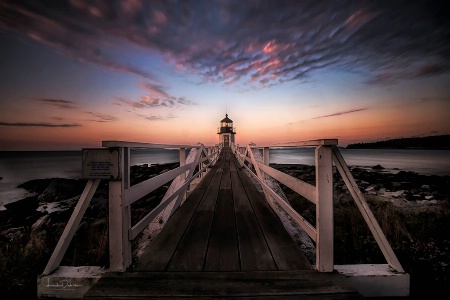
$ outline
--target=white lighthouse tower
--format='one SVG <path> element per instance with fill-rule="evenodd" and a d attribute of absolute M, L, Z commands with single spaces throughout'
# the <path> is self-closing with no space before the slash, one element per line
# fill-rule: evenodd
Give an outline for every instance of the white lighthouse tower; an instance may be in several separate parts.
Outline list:
<path fill-rule="evenodd" d="M 236 130 L 233 126 L 233 122 L 232 120 L 228 118 L 228 114 L 226 114 L 225 118 L 220 121 L 220 126 L 218 129 L 219 139 L 219 143 L 223 143 L 225 147 L 226 146 L 229 146 L 231 141 L 231 143 L 235 143 L 235 138 Z"/>

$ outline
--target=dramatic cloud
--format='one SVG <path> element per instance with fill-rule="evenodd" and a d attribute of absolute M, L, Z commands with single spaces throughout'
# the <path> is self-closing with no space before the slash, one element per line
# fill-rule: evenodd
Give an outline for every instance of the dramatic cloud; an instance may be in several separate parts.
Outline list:
<path fill-rule="evenodd" d="M 141 97 L 141 99 L 137 101 L 128 100 L 123 98 L 118 98 L 117 105 L 124 105 L 129 106 L 133 108 L 139 109 L 148 108 L 180 108 L 186 106 L 196 105 L 196 103 L 183 97 L 178 98 L 174 96 L 169 94 L 162 85 L 146 83 L 140 83 L 139 86 L 144 89 L 147 95 Z"/>
<path fill-rule="evenodd" d="M 319 116 L 311 119 L 317 119 L 331 117 L 343 115 L 358 112 L 363 111 L 369 109 L 367 108 L 362 108 L 360 109 L 349 110 L 347 111 L 339 112 L 327 115 Z"/>
<path fill-rule="evenodd" d="M 108 36 L 102 36 L 104 32 L 103 26 L 107 26 L 107 20 L 100 21 L 103 16 L 100 9 L 105 8 L 110 4 L 105 3 L 99 3 L 99 8 L 84 1 L 61 1 L 57 3 L 52 3 L 48 2 L 48 7 L 40 4 L 27 1 L 1 1 L 0 6 L 1 15 L 0 18 L 0 29 L 7 29 L 22 32 L 34 40 L 52 47 L 68 55 L 77 59 L 99 65 L 116 71 L 125 72 L 147 79 L 155 79 L 153 75 L 138 68 L 118 60 L 103 51 L 112 45 Z M 110 38 L 114 37 L 113 33 Z"/>
<path fill-rule="evenodd" d="M 43 123 L 16 123 L 0 122 L 0 126 L 19 127 L 77 127 L 82 126 L 79 124 L 63 124 Z"/>
<path fill-rule="evenodd" d="M 305 81 L 314 71 L 326 68 L 358 72 L 364 76 L 369 84 L 390 84 L 400 81 L 450 72 L 450 19 L 448 5 L 445 1 L 406 0 L 386 1 L 362 1 L 358 0 L 330 1 L 307 0 L 303 1 L 280 0 L 276 1 L 135 1 L 83 1 L 79 0 L 48 2 L 3 0 L 1 4 L 0 29 L 19 31 L 38 41 L 56 48 L 76 58 L 149 79 L 154 79 L 153 75 L 119 59 L 113 54 L 117 47 L 129 43 L 138 45 L 152 53 L 158 53 L 179 70 L 200 75 L 204 82 L 222 82 L 228 85 L 247 84 L 268 86 L 290 80 Z M 163 90 L 155 89 L 158 100 L 151 105 L 171 105 L 172 99 L 166 97 Z"/>

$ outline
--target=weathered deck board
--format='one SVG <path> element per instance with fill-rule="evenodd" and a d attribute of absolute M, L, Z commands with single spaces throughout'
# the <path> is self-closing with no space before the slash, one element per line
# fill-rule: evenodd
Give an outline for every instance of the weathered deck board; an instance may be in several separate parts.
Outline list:
<path fill-rule="evenodd" d="M 231 187 L 230 168 L 230 162 L 231 158 L 230 157 L 230 153 L 226 153 L 224 158 L 223 169 L 223 175 L 222 179 L 220 183 L 220 189 L 229 189 L 233 188 Z"/>
<path fill-rule="evenodd" d="M 231 179 L 233 190 L 233 196 L 235 200 L 236 221 L 241 265 L 241 270 L 245 271 L 266 270 L 276 270 L 277 268 L 263 234 L 251 206 L 240 178 L 238 172 L 232 172 L 233 177 Z"/>
<path fill-rule="evenodd" d="M 285 230 L 282 223 L 239 165 L 229 148 L 225 148 L 218 162 L 191 193 L 181 207 L 177 210 L 158 236 L 153 240 L 137 262 L 135 269 L 122 273 L 107 273 L 84 296 L 89 299 L 178 299 L 197 298 L 294 299 L 363 299 L 363 297 L 348 286 L 343 280 L 342 276 L 336 273 L 320 273 L 313 270 L 305 257 Z"/>
<path fill-rule="evenodd" d="M 364 299 L 344 283 L 342 277 L 335 273 L 321 273 L 311 270 L 301 271 L 277 271 L 255 272 L 131 272 L 105 275 L 97 284 L 97 288 L 88 292 L 84 297 L 90 299 L 102 299 L 106 298 L 121 299 L 198 298 L 215 298 L 226 297 L 232 298 L 241 297 L 259 299 L 263 298 L 276 299 L 294 298 L 301 299 Z"/>
<path fill-rule="evenodd" d="M 159 234 L 145 250 L 136 263 L 135 270 L 141 270 L 164 271 L 166 268 L 175 251 L 189 224 L 191 219 L 208 187 L 215 174 L 214 170 L 219 167 L 216 166 L 209 172 L 187 199 L 184 203 L 173 215 L 164 228 L 164 234 Z M 164 252 L 160 250 L 164 248 Z"/>
<path fill-rule="evenodd" d="M 252 186 L 251 179 L 244 175 L 239 177 L 242 180 L 244 188 L 254 212 L 258 220 L 276 265 L 278 270 L 307 269 L 310 265 L 306 258 L 296 245 L 293 242 L 291 237 L 285 229 L 281 221 L 259 192 Z M 237 159 L 234 163 L 238 164 Z"/>
<path fill-rule="evenodd" d="M 234 202 L 231 188 L 230 167 L 230 161 L 229 154 L 225 153 L 223 165 L 223 172 L 220 183 L 220 187 L 213 222 L 204 269 L 206 271 L 240 271 L 239 255 L 237 241 L 236 226 L 234 210 Z"/>
<path fill-rule="evenodd" d="M 223 170 L 222 172 L 224 162 L 221 162 L 215 173 L 213 178 L 204 194 L 198 207 L 194 214 L 192 220 L 175 252 L 173 257 L 168 266 L 168 271 L 201 271 L 203 268 L 206 256 L 210 233 L 216 204 L 219 192 L 219 188 L 222 177 Z"/>
<path fill-rule="evenodd" d="M 239 254 L 237 242 L 236 225 L 234 211 L 234 203 L 231 189 L 221 189 L 219 192 L 219 196 L 216 207 L 216 212 L 214 218 L 204 270 L 207 271 L 239 271 L 240 269 Z"/>

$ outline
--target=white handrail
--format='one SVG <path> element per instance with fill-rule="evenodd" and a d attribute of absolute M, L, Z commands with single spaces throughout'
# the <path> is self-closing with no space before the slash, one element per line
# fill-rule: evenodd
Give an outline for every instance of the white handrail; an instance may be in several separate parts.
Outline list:
<path fill-rule="evenodd" d="M 332 170 L 333 163 L 335 164 L 362 215 L 373 235 L 389 266 L 398 272 L 405 272 L 388 242 L 357 185 L 337 146 L 337 140 L 331 139 L 320 140 L 275 144 L 269 146 L 251 145 L 244 147 L 235 144 L 231 145 L 232 150 L 239 163 L 260 183 L 269 204 L 274 200 L 289 214 L 317 245 L 316 254 L 316 270 L 323 272 L 329 272 L 334 270 L 333 249 L 333 211 Z M 268 166 L 268 151 L 270 147 L 298 147 L 301 146 L 316 146 L 316 187 Z M 316 229 L 309 223 L 273 190 L 266 182 L 267 180 L 275 180 L 288 187 L 316 205 Z M 256 160 L 252 151 L 264 148 L 264 163 Z M 251 164 L 255 171 L 245 164 Z M 263 174 L 270 175 L 270 179 L 266 178 Z"/>
<path fill-rule="evenodd" d="M 398 272 L 404 271 L 360 191 L 337 146 L 337 140 L 331 139 L 286 143 L 267 146 L 250 145 L 243 147 L 230 143 L 231 148 L 239 163 L 261 184 L 266 198 L 272 207 L 275 201 L 291 216 L 316 244 L 316 270 L 323 272 L 333 271 L 333 216 L 332 165 L 335 164 L 378 244 L 389 265 Z M 202 144 L 190 145 L 175 145 L 140 143 L 120 141 L 105 141 L 101 144 L 105 147 L 119 148 L 121 176 L 119 180 L 110 180 L 109 195 L 110 271 L 124 271 L 131 263 L 131 241 L 171 204 L 173 204 L 169 216 L 181 205 L 187 190 L 194 179 L 202 176 L 209 167 L 215 164 L 223 147 L 223 143 L 213 146 L 207 147 Z M 133 186 L 129 185 L 130 167 L 130 148 L 180 148 L 180 166 Z M 301 146 L 316 146 L 316 187 L 269 166 L 269 147 L 298 147 Z M 89 181 L 43 273 L 47 275 L 57 269 L 100 181 L 97 179 Z M 296 211 L 268 184 L 268 180 L 275 180 L 290 188 L 316 205 L 316 228 L 308 222 Z M 173 179 L 172 183 L 160 204 L 131 227 L 131 205 L 144 196 Z M 254 153 L 259 148 L 264 148 L 263 157 Z M 191 148 L 189 156 L 185 159 L 184 152 L 186 148 Z M 198 165 L 198 172 L 194 172 Z"/>
<path fill-rule="evenodd" d="M 214 147 L 210 151 L 206 151 L 203 144 L 196 145 L 180 145 L 180 151 L 185 151 L 185 147 L 192 147 L 191 151 L 185 162 L 180 161 L 180 167 L 167 172 L 131 187 L 127 187 L 122 179 L 121 197 L 116 193 L 120 193 L 119 189 L 116 189 L 114 195 L 110 193 L 110 199 L 115 198 L 114 202 L 121 201 L 121 209 L 116 208 L 114 212 L 110 210 L 110 220 L 113 218 L 115 223 L 122 223 L 122 227 L 115 225 L 119 232 L 110 232 L 110 267 L 111 271 L 124 271 L 131 263 L 131 241 L 137 237 L 142 231 L 172 203 L 174 203 L 170 211 L 169 216 L 179 207 L 185 196 L 186 191 L 192 181 L 197 177 L 201 176 L 207 167 L 215 163 L 222 148 L 222 144 Z M 174 180 L 159 205 L 146 215 L 133 226 L 131 226 L 130 220 L 130 206 L 139 199 L 174 178 Z M 102 144 L 116 147 L 120 145 L 129 146 L 155 146 L 155 144 L 150 144 L 126 142 L 113 142 L 109 141 Z M 205 161 L 209 162 L 205 167 L 199 168 Z M 129 166 L 123 166 L 124 173 L 128 171 Z M 195 166 L 199 166 L 198 172 L 194 174 Z M 169 146 L 159 144 L 157 146 Z M 184 157 L 180 155 L 181 160 Z"/>
<path fill-rule="evenodd" d="M 168 171 L 164 173 L 144 181 L 132 186 L 124 191 L 124 195 L 125 199 L 124 204 L 129 206 L 144 196 L 150 193 L 179 175 L 183 174 L 192 167 L 197 165 L 197 162 L 193 162 L 188 164 Z M 204 157 L 203 161 L 207 159 Z"/>
<path fill-rule="evenodd" d="M 129 239 L 132 240 L 141 232 L 142 232 L 149 223 L 158 216 L 160 212 L 166 208 L 174 199 L 182 193 L 184 189 L 188 187 L 193 180 L 199 176 L 202 172 L 208 168 L 209 164 L 194 175 L 187 179 L 183 185 L 179 187 L 179 189 L 172 194 L 166 199 L 164 199 L 161 203 L 145 216 L 136 224 L 129 230 Z"/>
<path fill-rule="evenodd" d="M 211 166 L 215 164 L 223 147 L 223 143 L 213 146 L 206 146 L 202 144 L 188 145 L 177 145 L 142 143 L 119 141 L 102 141 L 103 147 L 119 148 L 119 168 L 121 175 L 119 180 L 110 180 L 109 193 L 109 213 L 110 271 L 124 271 L 131 263 L 131 241 L 163 210 L 171 203 L 176 202 L 172 209 L 171 214 L 181 204 L 187 190 L 194 179 L 201 177 Z M 130 148 L 176 148 L 180 149 L 180 166 L 176 168 L 132 186 L 130 186 Z M 90 179 L 87 184 L 55 249 L 47 264 L 42 275 L 48 275 L 58 268 L 65 253 L 92 198 L 100 182 L 100 179 Z M 131 227 L 131 205 L 144 196 L 173 179 L 172 184 L 160 204 L 135 225 Z M 181 153 L 187 148 L 191 148 L 191 152 L 187 159 Z M 178 179 L 179 184 L 174 187 L 173 183 Z M 194 173 L 196 166 L 199 166 L 198 172 Z"/>

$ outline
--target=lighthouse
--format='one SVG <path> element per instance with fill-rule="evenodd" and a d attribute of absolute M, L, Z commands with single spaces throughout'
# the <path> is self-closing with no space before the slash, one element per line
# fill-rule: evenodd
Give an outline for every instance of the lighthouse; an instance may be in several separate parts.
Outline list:
<path fill-rule="evenodd" d="M 232 120 L 228 118 L 228 114 L 226 114 L 225 118 L 220 121 L 220 126 L 218 129 L 219 139 L 219 143 L 223 143 L 225 147 L 226 146 L 230 146 L 230 142 L 233 143 L 235 142 L 235 138 L 236 130 L 233 126 L 233 122 Z"/>

